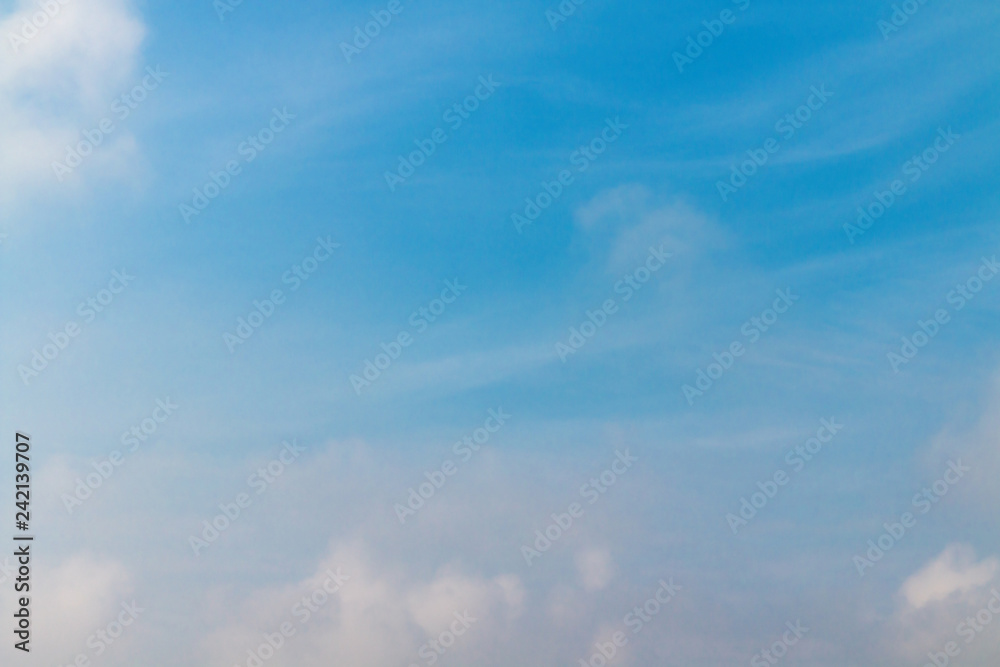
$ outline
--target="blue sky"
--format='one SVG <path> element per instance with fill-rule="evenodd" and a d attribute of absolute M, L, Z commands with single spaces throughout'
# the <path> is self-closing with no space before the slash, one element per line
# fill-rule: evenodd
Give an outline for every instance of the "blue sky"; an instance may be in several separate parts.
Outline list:
<path fill-rule="evenodd" d="M 913 4 L 893 22 L 893 3 L 810 6 L 765 1 L 584 3 L 552 27 L 558 3 L 399 3 L 387 24 L 348 62 L 342 46 L 390 3 L 242 3 L 223 14 L 210 2 L 66 1 L 27 38 L 36 3 L 0 2 L 0 196 L 3 432 L 28 431 L 36 442 L 35 514 L 45 546 L 37 560 L 37 647 L 26 663 L 65 665 L 83 653 L 99 665 L 240 665 L 336 567 L 350 578 L 265 665 L 429 665 L 425 646 L 465 610 L 479 620 L 436 660 L 452 665 L 578 665 L 621 630 L 630 636 L 611 664 L 706 666 L 755 663 L 798 620 L 810 628 L 780 661 L 816 665 L 920 665 L 955 640 L 965 665 L 993 665 L 1000 643 L 995 623 L 967 644 L 957 625 L 988 605 L 1000 566 L 996 512 L 998 359 L 994 336 L 1000 292 L 992 267 L 998 253 L 998 11 L 986 1 Z M 100 656 L 87 640 L 133 599 L 147 610 Z M 917 522 L 862 577 L 856 559 L 907 511 Z M 662 578 L 682 589 L 634 636 L 622 617 L 654 595 Z M 734 535 L 727 518 L 779 471 L 789 479 Z M 580 489 L 627 450 L 639 459 L 591 504 Z M 584 512 L 535 560 L 523 550 L 575 502 Z M 785 457 L 817 434 L 823 418 L 844 425 L 800 471 Z M 960 461 L 969 468 L 924 515 L 912 498 Z M 204 526 L 245 491 L 253 501 L 216 539 L 199 548 Z M 250 477 L 293 441 L 306 449 L 258 492 Z M 405 522 L 396 507 L 450 462 L 454 471 Z M 510 415 L 466 461 L 455 447 L 501 409 Z M 237 346 L 225 341 L 277 289 L 281 303 Z M 429 140 L 436 147 L 404 182 L 389 188 L 385 175 Z M 75 489 L 117 450 L 125 461 L 78 505 Z M 890 206 L 862 235 L 846 229 L 899 181 Z M 607 317 L 572 355 L 558 352 L 597 310 Z M 89 136 L 101 139 L 68 175 L 52 167 Z M 516 224 L 519 216 L 563 175 L 561 190 L 529 225 Z M 906 364 L 891 364 L 922 323 L 935 333 Z M 183 214 L 214 176 L 224 186 L 196 216 Z M 121 435 L 147 420 L 146 441 L 130 452 Z M 740 167 L 751 175 L 723 200 L 719 187 Z M 401 335 L 412 341 L 391 360 L 377 357 Z M 368 363 L 385 365 L 375 380 L 355 391 Z M 179 407 L 159 422 L 153 410 L 167 398 Z M 770 312 L 780 292 L 794 296 L 784 313 Z M 704 45 L 679 71 L 689 38 Z M 711 366 L 739 343 L 729 369 Z M 453 105 L 475 106 L 457 124 Z M 671 256 L 650 265 L 650 247 Z"/>

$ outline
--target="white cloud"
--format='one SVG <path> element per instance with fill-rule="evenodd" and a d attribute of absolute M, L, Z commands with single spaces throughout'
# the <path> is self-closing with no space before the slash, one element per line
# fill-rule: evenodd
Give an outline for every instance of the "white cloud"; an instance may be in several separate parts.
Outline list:
<path fill-rule="evenodd" d="M 50 3 L 59 8 L 35 33 L 24 26 L 40 13 L 39 5 L 23 0 L 14 12 L 0 19 L 3 56 L 0 60 L 0 160 L 0 181 L 11 188 L 0 191 L 0 203 L 8 203 L 19 189 L 29 185 L 44 186 L 58 184 L 50 163 L 64 156 L 66 146 L 79 141 L 81 131 L 95 127 L 97 121 L 108 115 L 112 100 L 132 85 L 131 78 L 137 70 L 139 48 L 146 31 L 142 22 L 134 16 L 129 0 L 67 0 Z M 97 149 L 105 159 L 116 152 L 131 152 L 135 144 L 124 130 Z M 19 38 L 23 34 L 32 35 L 22 42 Z"/>
<path fill-rule="evenodd" d="M 608 270 L 614 273 L 635 268 L 647 258 L 650 246 L 661 247 L 674 255 L 673 262 L 690 262 L 707 251 L 723 247 L 725 243 L 725 235 L 713 220 L 681 198 L 674 198 L 663 205 L 659 204 L 651 191 L 643 185 L 628 184 L 603 191 L 574 211 L 574 218 L 580 228 L 587 232 L 595 248 L 607 257 Z"/>
<path fill-rule="evenodd" d="M 960 544 L 951 544 L 938 556 L 905 581 L 899 591 L 911 607 L 918 610 L 932 603 L 943 601 L 957 593 L 966 593 L 992 581 L 1000 567 L 1000 561 L 995 556 L 985 559 L 977 563 L 975 551 L 971 546 Z"/>
<path fill-rule="evenodd" d="M 130 573 L 119 563 L 84 554 L 76 554 L 54 565 L 49 564 L 43 559 L 32 561 L 30 607 L 32 614 L 31 664 L 46 664 L 72 660 L 82 652 L 94 657 L 93 649 L 87 647 L 87 638 L 115 620 L 122 603 L 132 603 L 133 595 Z M 0 588 L 0 607 L 12 611 L 15 606 L 14 588 L 7 579 Z M 16 565 L 14 557 L 7 557 L 9 563 Z M 36 550 L 34 558 L 39 559 L 41 553 Z"/>
<path fill-rule="evenodd" d="M 457 613 L 476 620 L 445 652 L 452 656 L 475 655 L 483 644 L 505 633 L 510 623 L 522 613 L 525 593 L 517 575 L 501 575 L 489 578 L 466 574 L 449 565 L 427 579 L 407 574 L 401 569 L 375 567 L 370 552 L 358 543 L 337 549 L 317 567 L 315 574 L 293 585 L 258 591 L 247 600 L 232 605 L 240 609 L 239 620 L 212 633 L 204 642 L 205 650 L 221 665 L 247 658 L 246 651 L 260 644 L 262 633 L 273 631 L 289 620 L 297 630 L 282 649 L 275 664 L 293 664 L 304 667 L 346 663 L 360 667 L 393 664 L 424 663 L 418 652 L 427 641 L 454 627 Z M 292 613 L 294 603 L 319 587 L 328 571 L 339 571 L 350 578 L 307 622 Z"/>
<path fill-rule="evenodd" d="M 989 506 L 1000 500 L 1000 489 L 995 481 L 1000 473 L 1000 373 L 994 373 L 992 381 L 982 397 L 981 414 L 977 422 L 970 425 L 962 423 L 948 424 L 934 439 L 932 445 L 926 452 L 923 465 L 930 471 L 941 467 L 943 462 L 959 453 L 967 465 L 971 463 L 972 471 L 967 474 L 968 481 L 962 481 L 963 487 L 968 487 L 976 504 Z M 998 524 L 994 523 L 983 528 L 991 529 Z M 984 521 L 990 522 L 993 517 L 987 516 Z"/>
<path fill-rule="evenodd" d="M 603 191 L 588 202 L 580 206 L 574 213 L 576 222 L 585 229 L 590 229 L 610 219 L 620 221 L 645 209 L 651 197 L 651 192 L 643 185 L 629 184 Z"/>

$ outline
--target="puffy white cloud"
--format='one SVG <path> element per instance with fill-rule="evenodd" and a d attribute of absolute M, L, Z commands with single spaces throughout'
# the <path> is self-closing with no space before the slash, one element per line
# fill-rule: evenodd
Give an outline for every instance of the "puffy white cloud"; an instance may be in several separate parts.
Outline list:
<path fill-rule="evenodd" d="M 29 604 L 32 615 L 31 660 L 28 664 L 47 664 L 59 661 L 71 661 L 82 652 L 93 660 L 97 649 L 87 646 L 88 638 L 95 634 L 94 644 L 99 644 L 95 633 L 115 621 L 123 603 L 133 602 L 133 590 L 130 573 L 120 563 L 85 554 L 77 554 L 55 564 L 45 561 L 36 547 L 31 564 Z M 16 560 L 8 555 L 0 564 L 0 607 L 10 610 L 15 608 L 15 596 L 10 579 L 16 575 L 12 568 L 17 567 Z"/>
<path fill-rule="evenodd" d="M 600 193 L 574 211 L 574 218 L 579 227 L 586 232 L 590 240 L 607 258 L 608 270 L 614 273 L 634 268 L 644 262 L 649 253 L 649 248 L 663 246 L 664 251 L 675 255 L 671 263 L 689 262 L 711 250 L 724 247 L 726 240 L 724 234 L 715 221 L 681 198 L 674 197 L 664 204 L 644 185 L 626 184 Z"/>
<path fill-rule="evenodd" d="M 972 546 L 961 544 L 951 544 L 938 556 L 905 581 L 900 590 L 903 597 L 912 608 L 920 609 L 932 603 L 942 601 L 957 593 L 964 593 L 982 586 L 993 580 L 1000 566 L 1000 560 L 993 556 L 976 563 L 976 555 Z"/>
<path fill-rule="evenodd" d="M 368 549 L 357 543 L 337 549 L 317 567 L 315 573 L 297 584 L 256 591 L 246 600 L 225 605 L 232 619 L 205 639 L 205 650 L 220 664 L 249 659 L 248 651 L 260 646 L 264 633 L 273 633 L 286 621 L 296 630 L 279 651 L 272 663 L 309 667 L 333 664 L 369 665 L 425 663 L 420 652 L 476 656 L 498 635 L 506 634 L 509 624 L 522 614 L 525 594 L 519 576 L 510 574 L 487 578 L 464 573 L 451 565 L 428 577 L 415 576 L 395 567 L 376 567 Z M 316 610 L 306 617 L 301 603 L 331 579 L 329 573 L 346 575 L 347 581 L 319 605 L 312 597 Z"/>
<path fill-rule="evenodd" d="M 58 182 L 50 164 L 64 156 L 67 145 L 80 141 L 80 132 L 95 126 L 97 121 L 108 115 L 113 100 L 131 86 L 138 62 L 139 48 L 146 31 L 144 24 L 134 16 L 130 0 L 50 0 L 42 4 L 48 7 L 47 13 L 36 3 L 23 0 L 14 12 L 0 19 L 3 55 L 0 59 L 0 142 L 5 148 L 0 154 L 0 181 L 10 187 L 0 191 L 0 203 L 9 203 L 19 189 L 29 185 L 54 185 Z M 113 164 L 135 148 L 132 138 L 124 130 L 100 145 L 101 157 Z"/>

